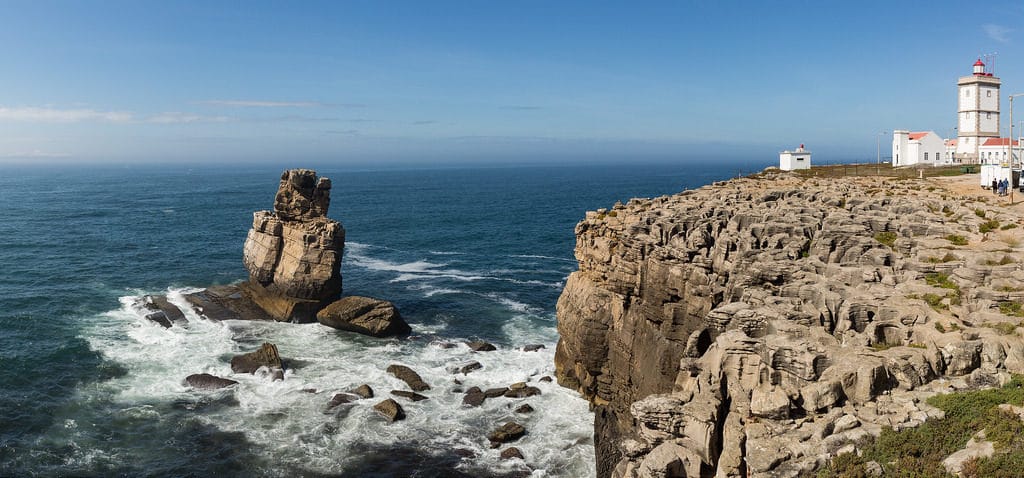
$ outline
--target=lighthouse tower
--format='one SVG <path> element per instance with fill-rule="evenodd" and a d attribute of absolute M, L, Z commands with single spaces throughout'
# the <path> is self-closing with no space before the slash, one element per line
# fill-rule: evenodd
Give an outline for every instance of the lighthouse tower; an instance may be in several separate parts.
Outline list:
<path fill-rule="evenodd" d="M 954 158 L 957 162 L 971 164 L 980 162 L 979 147 L 989 138 L 999 138 L 1000 79 L 987 69 L 980 58 L 974 63 L 972 75 L 958 78 L 958 139 Z"/>

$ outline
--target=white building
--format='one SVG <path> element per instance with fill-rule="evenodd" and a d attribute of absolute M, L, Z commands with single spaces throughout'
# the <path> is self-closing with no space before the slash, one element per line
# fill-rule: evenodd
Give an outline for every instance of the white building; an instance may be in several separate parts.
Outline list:
<path fill-rule="evenodd" d="M 788 171 L 802 169 L 810 169 L 811 165 L 811 152 L 804 149 L 804 145 L 802 144 L 794 151 L 783 151 L 779 153 L 780 169 L 784 171 Z"/>
<path fill-rule="evenodd" d="M 1000 119 L 999 115 L 1000 101 L 1000 79 L 993 76 L 992 72 L 987 71 L 984 63 L 979 58 L 974 65 L 972 75 L 959 78 L 958 83 L 958 136 L 954 158 L 963 163 L 976 164 L 981 162 L 981 148 L 989 138 L 999 138 Z"/>
<path fill-rule="evenodd" d="M 897 167 L 916 165 L 927 165 L 931 166 L 948 164 L 944 140 L 932 131 L 912 132 L 905 130 L 895 130 L 893 134 L 892 151 L 892 166 Z"/>

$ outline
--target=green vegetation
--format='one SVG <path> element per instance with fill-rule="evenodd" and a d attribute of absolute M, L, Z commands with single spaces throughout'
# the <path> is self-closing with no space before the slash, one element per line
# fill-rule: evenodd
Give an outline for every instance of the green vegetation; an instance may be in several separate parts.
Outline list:
<path fill-rule="evenodd" d="M 1021 303 L 1008 301 L 1009 302 L 999 302 L 999 309 L 1001 313 L 1013 317 L 1024 317 L 1024 308 Z"/>
<path fill-rule="evenodd" d="M 906 346 L 913 348 L 922 349 L 927 349 L 927 345 L 919 343 L 911 343 Z"/>
<path fill-rule="evenodd" d="M 979 233 L 986 233 L 998 229 L 1001 225 L 999 221 L 992 219 L 986 221 L 979 226 Z"/>
<path fill-rule="evenodd" d="M 926 262 L 931 263 L 946 263 L 956 261 L 960 258 L 950 253 L 946 253 L 943 257 L 939 258 L 932 256 L 925 259 Z"/>
<path fill-rule="evenodd" d="M 1011 264 L 1016 262 L 1010 257 L 1004 255 L 999 261 L 987 260 L 986 259 L 985 264 L 990 266 Z"/>
<path fill-rule="evenodd" d="M 941 333 L 945 333 L 946 331 L 945 327 L 939 322 L 936 322 L 934 325 L 935 329 L 939 332 Z"/>
<path fill-rule="evenodd" d="M 959 286 L 949 279 L 949 275 L 944 273 L 929 273 L 925 275 L 925 280 L 928 285 L 943 288 L 950 289 L 959 292 Z"/>
<path fill-rule="evenodd" d="M 939 294 L 928 293 L 921 298 L 930 306 L 937 311 L 948 310 L 948 306 L 942 302 L 945 296 L 937 295 Z"/>
<path fill-rule="evenodd" d="M 872 349 L 873 349 L 877 351 L 883 351 L 893 347 L 894 346 L 883 342 L 876 342 L 871 345 Z"/>
<path fill-rule="evenodd" d="M 951 234 L 945 237 L 953 244 L 959 246 L 963 246 L 969 244 L 966 238 L 962 236 L 954 234 Z"/>
<path fill-rule="evenodd" d="M 997 406 L 1006 403 L 1021 406 L 1024 402 L 1024 377 L 1014 376 L 1011 382 L 1002 388 L 940 395 L 929 398 L 927 402 L 945 412 L 945 418 L 929 421 L 916 428 L 896 432 L 886 427 L 877 439 L 860 447 L 863 451 L 862 456 L 846 454 L 835 457 L 817 476 L 847 478 L 868 476 L 865 464 L 872 460 L 884 467 L 884 476 L 924 478 L 948 477 L 941 461 L 954 452 L 963 448 L 971 437 L 984 428 L 986 437 L 996 444 L 996 454 L 990 458 L 967 462 L 962 474 L 964 478 L 994 477 L 999 478 L 1017 477 L 1024 468 L 1024 423 L 1015 414 L 1002 411 Z"/>
<path fill-rule="evenodd" d="M 941 210 L 943 214 L 947 216 L 948 217 L 953 215 L 954 213 L 952 209 L 948 205 L 944 205 Z"/>
<path fill-rule="evenodd" d="M 1015 324 L 1006 322 L 985 322 L 980 325 L 984 327 L 993 329 L 1003 335 L 1009 335 L 1014 334 L 1015 330 L 1019 324 Z"/>
<path fill-rule="evenodd" d="M 1009 230 L 1014 229 L 1018 227 L 1018 225 L 1014 223 L 1010 223 L 1004 225 L 1000 227 L 1000 230 Z"/>
<path fill-rule="evenodd" d="M 879 232 L 874 235 L 874 239 L 880 243 L 884 244 L 890 248 L 893 248 L 895 242 L 898 236 L 895 232 Z"/>
<path fill-rule="evenodd" d="M 986 213 L 984 210 L 980 209 L 975 209 L 974 212 L 976 216 L 983 219 L 986 217 Z"/>

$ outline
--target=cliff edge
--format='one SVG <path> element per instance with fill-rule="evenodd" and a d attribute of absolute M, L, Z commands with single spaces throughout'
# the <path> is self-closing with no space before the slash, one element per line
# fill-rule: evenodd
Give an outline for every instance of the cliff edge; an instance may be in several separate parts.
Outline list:
<path fill-rule="evenodd" d="M 578 270 L 569 277 L 556 307 L 560 337 L 555 359 L 559 383 L 582 393 L 594 406 L 598 477 L 793 476 L 815 472 L 839 452 L 855 450 L 860 441 L 885 427 L 912 428 L 943 412 L 924 403 L 926 396 L 954 390 L 1007 383 L 1011 373 L 1024 373 L 1024 341 L 1017 333 L 1024 296 L 1020 213 L 983 200 L 951 193 L 935 182 L 878 178 L 816 179 L 781 173 L 767 173 L 655 199 L 632 199 L 628 204 L 591 212 L 576 226 Z"/>

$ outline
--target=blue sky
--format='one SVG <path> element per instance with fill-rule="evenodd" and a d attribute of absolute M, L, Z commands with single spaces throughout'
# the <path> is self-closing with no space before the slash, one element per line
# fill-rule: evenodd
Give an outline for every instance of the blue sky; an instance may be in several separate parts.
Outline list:
<path fill-rule="evenodd" d="M 804 143 L 820 157 L 832 159 L 874 159 L 876 133 L 899 128 L 935 131 L 946 137 L 954 125 L 956 77 L 968 74 L 978 54 L 997 52 L 995 68 L 1006 93 L 1023 92 L 1024 5 L 1017 1 L 963 2 L 653 2 L 451 1 L 282 2 L 4 1 L 0 6 L 0 162 L 172 162 L 309 160 L 314 161 L 498 161 L 606 158 L 774 158 L 778 150 Z"/>

